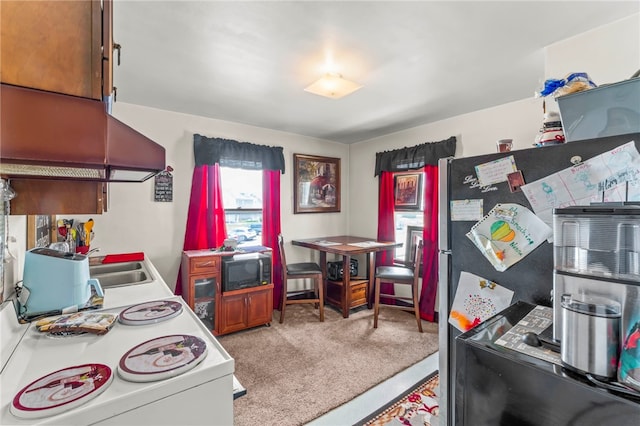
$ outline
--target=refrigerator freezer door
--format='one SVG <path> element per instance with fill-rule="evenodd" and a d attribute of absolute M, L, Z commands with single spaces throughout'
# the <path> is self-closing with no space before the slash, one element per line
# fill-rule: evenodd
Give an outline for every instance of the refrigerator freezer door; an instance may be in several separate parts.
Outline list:
<path fill-rule="evenodd" d="M 449 421 L 449 414 L 454 412 L 450 410 L 449 391 L 449 335 L 448 314 L 450 306 L 449 297 L 449 286 L 451 258 L 449 239 L 449 196 L 448 191 L 449 167 L 450 159 L 440 159 L 438 164 L 439 182 L 438 204 L 439 212 L 439 227 L 438 231 L 439 245 L 439 280 L 438 285 L 439 311 L 439 383 L 440 389 L 439 416 L 442 425 L 454 424 Z"/>

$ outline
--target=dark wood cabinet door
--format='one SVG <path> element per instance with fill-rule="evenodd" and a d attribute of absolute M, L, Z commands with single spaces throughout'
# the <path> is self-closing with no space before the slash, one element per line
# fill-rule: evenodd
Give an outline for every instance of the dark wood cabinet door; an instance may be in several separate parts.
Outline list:
<path fill-rule="evenodd" d="M 102 214 L 106 209 L 106 193 L 108 184 L 85 181 L 29 179 L 17 179 L 10 180 L 10 185 L 19 195 L 10 201 L 10 214 L 15 215 L 35 215 L 78 214 Z"/>
<path fill-rule="evenodd" d="M 273 302 L 272 297 L 272 289 L 270 285 L 268 289 L 260 290 L 247 294 L 247 326 L 250 327 L 266 324 L 271 322 L 273 309 L 272 306 Z"/>
<path fill-rule="evenodd" d="M 35 2 L 3 0 L 0 18 L 0 58 L 2 65 L 2 82 L 10 84 L 95 99 L 102 100 L 102 78 L 103 68 L 102 45 L 102 8 L 100 0 L 83 1 L 71 0 L 44 0 Z"/>
<path fill-rule="evenodd" d="M 236 295 L 223 295 L 223 302 L 221 308 L 221 322 L 219 330 L 220 334 L 229 333 L 247 328 L 247 299 L 245 294 L 238 294 Z"/>

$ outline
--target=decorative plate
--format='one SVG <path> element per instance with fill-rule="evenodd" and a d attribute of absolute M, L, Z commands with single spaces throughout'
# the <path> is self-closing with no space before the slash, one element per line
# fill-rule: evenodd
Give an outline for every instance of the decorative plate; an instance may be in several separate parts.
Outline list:
<path fill-rule="evenodd" d="M 176 316 L 182 312 L 183 306 L 180 302 L 167 300 L 156 300 L 158 301 L 147 302 L 131 306 L 124 310 L 119 315 L 119 322 L 128 325 L 143 325 L 155 323 L 167 320 Z"/>
<path fill-rule="evenodd" d="M 102 364 L 85 364 L 66 368 L 53 372 L 31 383 L 16 394 L 10 407 L 11 413 L 17 417 L 30 419 L 44 417 L 62 413 L 85 403 L 99 395 L 107 389 L 113 378 L 112 370 L 109 366 Z"/>
<path fill-rule="evenodd" d="M 140 344 L 131 349 L 121 357 L 118 367 L 119 376 L 126 380 L 136 382 L 147 382 L 161 380 L 179 375 L 195 367 L 207 356 L 207 346 L 204 340 L 196 336 L 179 334 L 159 337 Z"/>

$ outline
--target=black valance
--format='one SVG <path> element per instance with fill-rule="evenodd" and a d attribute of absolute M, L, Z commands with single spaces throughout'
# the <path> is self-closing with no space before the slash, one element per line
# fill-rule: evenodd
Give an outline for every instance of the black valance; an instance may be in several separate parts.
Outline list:
<path fill-rule="evenodd" d="M 283 147 L 273 147 L 219 138 L 209 138 L 198 134 L 194 134 L 194 153 L 196 166 L 219 164 L 220 166 L 253 170 L 278 170 L 284 173 L 285 169 L 285 165 L 283 151 Z"/>
<path fill-rule="evenodd" d="M 456 145 L 456 137 L 454 136 L 447 139 L 437 142 L 420 144 L 413 147 L 407 147 L 395 150 L 376 153 L 376 163 L 374 176 L 380 175 L 382 171 L 395 172 L 419 169 L 427 165 L 437 165 L 440 158 L 451 157 L 455 155 Z"/>

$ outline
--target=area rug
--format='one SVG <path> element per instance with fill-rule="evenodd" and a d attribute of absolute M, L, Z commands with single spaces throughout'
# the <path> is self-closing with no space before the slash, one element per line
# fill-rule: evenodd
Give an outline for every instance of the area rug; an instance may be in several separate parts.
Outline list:
<path fill-rule="evenodd" d="M 381 309 L 377 329 L 373 329 L 373 310 L 365 309 L 353 312 L 346 318 L 332 308 L 325 308 L 325 322 L 319 322 L 318 310 L 311 305 L 294 305 L 288 307 L 284 325 L 279 323 L 279 311 L 275 311 L 271 327 L 259 327 L 219 337 L 220 343 L 235 360 L 235 375 L 248 392 L 234 401 L 234 426 L 252 425 L 303 425 L 352 399 L 392 376 L 427 357 L 438 350 L 438 328 L 436 323 L 423 322 L 424 333 L 419 333 L 413 314 L 393 309 Z"/>
<path fill-rule="evenodd" d="M 415 426 L 439 426 L 439 421 L 438 417 L 439 409 L 438 398 L 436 393 L 438 388 L 439 380 L 438 372 L 434 372 L 428 378 L 408 392 L 386 406 L 357 424 L 364 426 L 394 426 L 398 425 Z"/>

